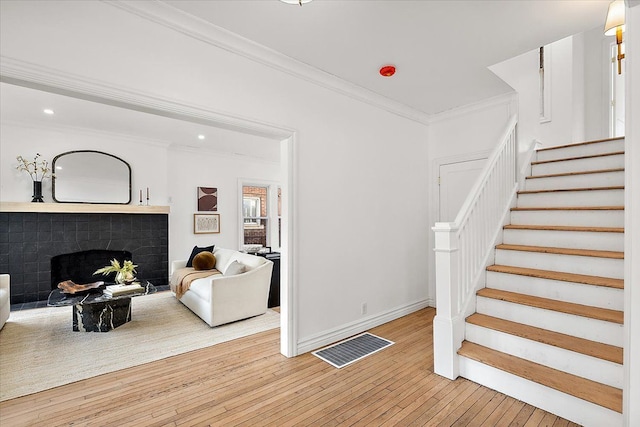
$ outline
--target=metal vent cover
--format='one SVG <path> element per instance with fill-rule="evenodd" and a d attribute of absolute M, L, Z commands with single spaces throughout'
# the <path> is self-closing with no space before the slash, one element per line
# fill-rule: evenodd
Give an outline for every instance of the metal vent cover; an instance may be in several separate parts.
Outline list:
<path fill-rule="evenodd" d="M 314 352 L 312 354 L 337 368 L 341 368 L 379 351 L 393 344 L 393 342 L 374 335 L 367 332 Z"/>

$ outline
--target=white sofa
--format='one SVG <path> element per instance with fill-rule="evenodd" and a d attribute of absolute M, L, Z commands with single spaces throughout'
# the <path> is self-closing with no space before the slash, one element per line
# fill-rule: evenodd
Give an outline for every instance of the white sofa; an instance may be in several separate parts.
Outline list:
<path fill-rule="evenodd" d="M 8 319 L 10 314 L 10 274 L 0 274 L 0 328 L 1 330 Z"/>
<path fill-rule="evenodd" d="M 213 253 L 216 258 L 215 268 L 223 274 L 194 280 L 188 289 L 180 299 L 182 303 L 212 327 L 263 314 L 267 311 L 267 305 L 270 286 L 273 262 L 265 258 L 244 253 L 235 250 L 220 248 L 215 248 Z M 246 266 L 247 270 L 243 273 L 229 276 L 224 275 L 226 269 L 234 260 Z M 187 260 L 178 260 L 171 263 L 171 276 L 178 269 L 185 267 Z"/>

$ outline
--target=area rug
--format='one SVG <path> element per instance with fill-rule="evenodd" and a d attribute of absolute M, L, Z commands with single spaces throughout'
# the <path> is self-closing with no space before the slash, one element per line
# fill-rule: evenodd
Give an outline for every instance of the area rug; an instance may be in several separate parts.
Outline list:
<path fill-rule="evenodd" d="M 109 332 L 72 332 L 72 307 L 51 307 L 13 312 L 0 333 L 0 402 L 106 373 L 146 363 L 279 327 L 280 323 L 280 314 L 270 309 L 263 315 L 213 328 L 209 326 L 176 299 L 171 292 L 162 292 L 132 299 L 132 321 Z"/>

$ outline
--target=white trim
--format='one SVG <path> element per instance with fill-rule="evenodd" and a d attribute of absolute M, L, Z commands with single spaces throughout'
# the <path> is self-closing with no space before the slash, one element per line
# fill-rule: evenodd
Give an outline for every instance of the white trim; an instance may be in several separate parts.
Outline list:
<path fill-rule="evenodd" d="M 272 244 L 278 238 L 272 234 L 278 229 L 273 227 L 277 223 L 277 188 L 283 185 L 278 181 L 260 179 L 246 178 L 240 177 L 238 180 L 238 225 L 238 233 L 239 251 L 244 245 L 244 206 L 243 202 L 244 196 L 243 186 L 267 188 L 267 216 L 258 216 L 257 219 L 267 219 L 267 233 L 266 246 L 271 247 L 272 251 L 280 252 L 280 247 Z"/>
<path fill-rule="evenodd" d="M 430 117 L 429 124 L 433 124 L 443 121 L 454 119 L 499 105 L 508 104 L 510 108 L 507 115 L 511 116 L 517 110 L 517 106 L 518 94 L 515 92 L 509 92 L 463 106 L 458 107 L 435 114 Z"/>
<path fill-rule="evenodd" d="M 640 406 L 637 401 L 640 394 L 640 290 L 637 285 L 640 281 L 640 203 L 640 123 L 635 119 L 640 112 L 640 8 L 626 8 L 626 24 L 627 28 L 625 39 L 626 46 L 625 69 L 626 134 L 625 141 L 625 235 L 624 340 L 624 376 L 623 399 L 623 418 L 625 426 L 640 426 Z M 628 7 L 632 2 L 627 0 Z"/>
<path fill-rule="evenodd" d="M 552 44 L 544 46 L 544 76 L 543 83 L 544 81 L 543 100 L 543 110 L 539 116 L 539 123 L 547 123 L 552 121 L 552 113 L 551 108 L 552 104 L 551 99 L 552 93 L 552 80 L 551 76 L 552 70 L 551 63 L 552 65 Z"/>
<path fill-rule="evenodd" d="M 487 160 L 492 151 L 493 150 L 485 150 L 481 151 L 437 158 L 433 160 L 432 183 L 432 189 L 434 196 L 432 202 L 432 206 L 435 206 L 434 217 L 437 220 L 434 222 L 440 222 L 440 167 L 444 165 L 479 160 Z"/>
<path fill-rule="evenodd" d="M 298 133 L 294 131 L 289 138 L 281 142 L 281 149 L 282 169 L 284 178 L 282 184 L 282 226 L 281 271 L 285 272 L 281 277 L 281 287 L 280 291 L 281 303 L 281 321 L 280 350 L 282 354 L 288 357 L 293 357 L 300 354 L 298 339 L 299 302 L 297 289 L 294 284 L 299 283 L 297 265 L 295 263 L 299 248 L 298 233 L 293 232 L 298 221 L 298 216 L 294 201 L 299 200 L 297 191 L 298 173 Z"/>
<path fill-rule="evenodd" d="M 182 102 L 105 83 L 0 56 L 0 81 L 102 103 L 168 117 L 200 123 L 227 129 L 281 140 L 281 164 L 283 180 L 289 192 L 286 196 L 287 209 L 283 209 L 283 223 L 288 229 L 283 235 L 284 248 L 281 258 L 285 275 L 281 277 L 281 353 L 289 358 L 298 355 L 297 330 L 297 292 L 294 286 L 296 274 L 296 235 L 295 231 L 296 217 L 296 198 L 294 183 L 297 176 L 296 131 L 285 126 L 271 124 L 238 116 L 214 111 Z M 291 240 L 287 245 L 286 239 Z"/>
<path fill-rule="evenodd" d="M 292 135 L 293 129 L 282 126 L 232 114 L 226 112 L 214 111 L 202 106 L 188 104 L 181 100 L 168 98 L 122 86 L 116 85 L 55 69 L 0 55 L 0 81 L 7 83 L 64 95 L 100 103 L 186 121 L 203 124 L 229 130 L 275 139 L 284 139 Z"/>
<path fill-rule="evenodd" d="M 337 342 L 366 331 L 377 326 L 387 323 L 412 313 L 430 306 L 433 302 L 427 299 L 374 315 L 341 326 L 337 328 L 331 329 L 311 336 L 299 342 L 298 347 L 299 354 L 309 352 Z"/>
<path fill-rule="evenodd" d="M 103 0 L 103 2 L 208 44 L 244 57 L 261 64 L 365 103 L 413 121 L 425 124 L 429 123 L 429 115 L 408 106 L 346 81 L 333 75 L 294 59 L 274 50 L 215 25 L 203 19 L 188 14 L 165 3 L 148 1 L 140 2 L 129 2 L 114 0 Z"/>

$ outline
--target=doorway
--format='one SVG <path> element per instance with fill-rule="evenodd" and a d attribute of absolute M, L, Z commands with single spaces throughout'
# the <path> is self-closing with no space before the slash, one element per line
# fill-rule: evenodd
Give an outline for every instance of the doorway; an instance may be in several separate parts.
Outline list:
<path fill-rule="evenodd" d="M 475 183 L 486 162 L 488 156 L 483 154 L 482 157 L 468 159 L 452 160 L 438 164 L 438 222 L 453 222 Z"/>

